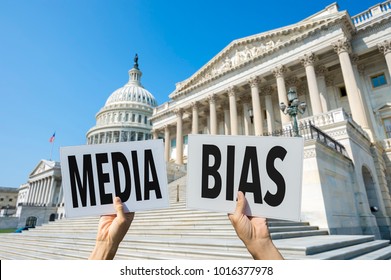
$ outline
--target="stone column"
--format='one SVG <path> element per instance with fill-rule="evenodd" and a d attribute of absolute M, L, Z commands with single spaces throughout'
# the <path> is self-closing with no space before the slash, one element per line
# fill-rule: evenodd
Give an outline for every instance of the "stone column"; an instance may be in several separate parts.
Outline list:
<path fill-rule="evenodd" d="M 45 194 L 46 194 L 47 178 L 44 178 L 42 184 L 40 197 L 39 199 L 39 203 L 42 204 L 44 203 Z"/>
<path fill-rule="evenodd" d="M 40 181 L 36 181 L 32 184 L 34 184 L 34 188 L 33 188 L 34 190 L 32 196 L 31 203 L 34 204 L 36 203 L 36 198 L 38 190 L 39 182 Z"/>
<path fill-rule="evenodd" d="M 199 103 L 197 102 L 192 102 L 191 107 L 192 105 L 192 134 L 198 134 L 199 128 L 199 113 L 198 115 Z"/>
<path fill-rule="evenodd" d="M 300 60 L 303 65 L 305 68 L 308 86 L 310 96 L 311 106 L 313 114 L 314 115 L 322 114 L 323 113 L 322 108 L 316 77 L 315 72 L 314 63 L 316 59 L 315 55 L 312 53 L 308 54 L 310 55 L 304 55 Z"/>
<path fill-rule="evenodd" d="M 224 104 L 224 133 L 225 135 L 229 135 L 231 134 L 230 123 L 230 115 L 229 104 L 225 103 Z"/>
<path fill-rule="evenodd" d="M 41 192 L 42 180 L 38 180 L 37 182 L 37 186 L 35 194 L 33 203 L 36 204 L 38 203 L 40 194 Z"/>
<path fill-rule="evenodd" d="M 286 105 L 288 106 L 287 94 L 285 85 L 284 74 L 287 71 L 285 66 L 278 66 L 271 71 L 275 75 L 277 84 L 278 95 L 278 99 L 280 103 L 282 102 Z M 281 125 L 285 124 L 290 122 L 290 117 L 282 112 L 280 110 L 281 121 Z"/>
<path fill-rule="evenodd" d="M 153 138 L 154 140 L 158 139 L 158 130 L 154 129 L 152 130 Z"/>
<path fill-rule="evenodd" d="M 368 124 L 363 103 L 363 99 L 358 89 L 358 88 L 351 61 L 349 55 L 349 53 L 351 50 L 350 42 L 345 38 L 336 42 L 332 44 L 336 53 L 338 54 L 341 66 L 344 81 L 347 93 L 348 100 L 352 115 L 353 120 L 357 123 L 363 128 L 366 129 L 368 128 Z"/>
<path fill-rule="evenodd" d="M 215 95 L 213 94 L 209 96 L 208 97 L 210 113 L 210 134 L 212 135 L 216 135 L 217 133 L 217 116 L 215 100 Z"/>
<path fill-rule="evenodd" d="M 329 99 L 328 99 L 330 107 L 330 110 L 336 109 L 339 107 L 337 99 L 337 94 L 336 89 L 334 85 L 334 81 L 335 77 L 331 75 L 327 75 L 325 78 L 326 86 L 326 88 L 328 88 L 329 95 Z"/>
<path fill-rule="evenodd" d="M 182 118 L 183 114 L 183 110 L 182 109 L 178 109 L 175 111 L 177 118 L 176 137 L 176 156 L 175 163 L 179 164 L 183 164 L 183 130 L 182 132 L 183 126 L 183 122 Z"/>
<path fill-rule="evenodd" d="M 38 190 L 38 181 L 34 181 L 36 182 L 33 182 L 33 191 L 31 199 L 31 203 L 34 204 L 35 202 Z"/>
<path fill-rule="evenodd" d="M 267 129 L 269 134 L 273 133 L 275 130 L 275 123 L 274 112 L 273 108 L 272 99 L 271 95 L 273 91 L 273 89 L 272 87 L 268 87 L 263 89 L 263 92 L 265 92 L 265 104 L 266 108 L 267 124 Z"/>
<path fill-rule="evenodd" d="M 27 203 L 32 203 L 34 191 L 35 190 L 34 186 L 35 182 L 30 182 L 29 185 L 29 191 L 28 196 Z"/>
<path fill-rule="evenodd" d="M 250 122 L 249 112 L 248 112 L 250 107 L 249 103 L 251 102 L 250 98 L 246 97 L 241 97 L 241 101 L 243 110 L 244 131 L 244 135 L 246 135 L 246 136 L 250 135 L 250 128 L 251 120 Z"/>
<path fill-rule="evenodd" d="M 170 150 L 171 146 L 170 139 L 170 130 L 168 125 L 165 125 L 164 127 L 165 137 L 164 135 L 165 143 L 165 160 L 168 162 L 170 159 Z"/>
<path fill-rule="evenodd" d="M 45 205 L 47 205 L 47 201 L 49 192 L 49 185 L 50 177 L 45 179 L 44 190 L 43 194 L 42 203 Z"/>
<path fill-rule="evenodd" d="M 233 87 L 229 87 L 228 90 L 229 101 L 230 117 L 231 131 L 231 135 L 238 135 L 238 120 L 236 102 L 236 95 L 235 88 Z"/>
<path fill-rule="evenodd" d="M 320 99 L 322 107 L 322 111 L 325 113 L 328 112 L 328 100 L 327 91 L 326 80 L 325 76 L 327 72 L 327 68 L 323 65 L 321 65 L 317 67 L 316 71 L 317 77 L 317 81 L 319 92 Z"/>
<path fill-rule="evenodd" d="M 384 40 L 384 42 L 379 44 L 378 43 L 378 48 L 380 52 L 384 54 L 388 68 L 389 73 L 391 76 L 391 40 Z"/>
<path fill-rule="evenodd" d="M 39 202 L 38 198 L 39 200 L 39 196 L 41 191 L 42 180 L 38 180 L 37 183 L 36 191 L 35 193 L 34 200 L 34 204 L 37 204 Z"/>
<path fill-rule="evenodd" d="M 48 203 L 50 207 L 52 203 L 53 205 L 53 196 L 55 191 L 54 187 L 55 189 L 54 183 L 55 185 L 55 178 L 54 176 L 52 177 L 51 178 L 50 186 L 49 190 L 50 190 L 49 192 Z"/>
<path fill-rule="evenodd" d="M 251 89 L 252 103 L 254 128 L 256 137 L 257 136 L 263 135 L 263 131 L 262 114 L 260 100 L 259 94 L 258 79 L 257 77 L 251 77 L 248 81 L 250 85 Z"/>

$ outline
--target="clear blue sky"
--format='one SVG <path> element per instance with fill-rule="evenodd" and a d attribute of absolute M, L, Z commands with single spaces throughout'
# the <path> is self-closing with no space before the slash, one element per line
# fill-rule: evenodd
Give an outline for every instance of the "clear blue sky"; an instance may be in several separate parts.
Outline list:
<path fill-rule="evenodd" d="M 189 77 L 233 40 L 295 23 L 321 10 L 333 2 L 332 0 L 283 0 L 277 1 L 245 0 L 241 1 L 187 0 L 166 1 L 134 0 L 56 0 L 0 0 L 0 186 L 17 187 L 28 180 L 29 174 L 42 159 L 49 159 L 51 148 L 49 137 L 56 132 L 52 159 L 59 161 L 59 147 L 85 144 L 85 134 L 95 123 L 95 115 L 113 91 L 122 86 L 128 81 L 127 71 L 132 67 L 134 54 L 138 52 L 143 85 L 155 96 L 159 104 L 166 102 L 176 83 Z M 353 16 L 382 1 L 371 0 L 342 0 L 338 2 L 340 10 L 346 10 Z"/>

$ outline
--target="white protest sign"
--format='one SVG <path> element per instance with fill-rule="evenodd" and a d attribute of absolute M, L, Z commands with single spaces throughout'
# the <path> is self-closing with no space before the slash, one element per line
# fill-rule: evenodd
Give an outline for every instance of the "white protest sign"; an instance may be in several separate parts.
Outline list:
<path fill-rule="evenodd" d="M 187 207 L 220 212 L 231 213 L 235 210 L 238 189 L 244 192 L 248 202 L 248 206 L 246 210 L 246 215 L 300 221 L 301 199 L 301 193 L 304 139 L 300 137 L 275 137 L 233 136 L 189 135 L 188 142 L 188 172 L 187 195 Z"/>
<path fill-rule="evenodd" d="M 114 213 L 113 202 L 113 196 L 118 196 L 125 204 L 129 211 L 134 211 L 164 208 L 169 207 L 169 199 L 166 166 L 164 158 L 164 148 L 162 139 L 142 141 L 67 147 L 61 147 L 61 166 L 62 180 L 65 203 L 65 209 L 67 217 L 75 217 L 108 214 Z"/>

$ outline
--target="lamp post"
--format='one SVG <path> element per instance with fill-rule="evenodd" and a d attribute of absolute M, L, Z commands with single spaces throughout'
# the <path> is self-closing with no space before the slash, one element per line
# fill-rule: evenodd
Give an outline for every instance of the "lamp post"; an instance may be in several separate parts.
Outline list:
<path fill-rule="evenodd" d="M 290 87 L 287 94 L 289 104 L 287 105 L 282 102 L 280 103 L 280 107 L 281 111 L 285 114 L 288 114 L 292 119 L 293 117 L 293 126 L 294 136 L 296 137 L 300 137 L 297 120 L 297 115 L 299 111 L 303 115 L 305 111 L 307 106 L 305 102 L 300 102 L 297 95 L 296 88 L 294 87 Z"/>
<path fill-rule="evenodd" d="M 254 117 L 252 108 L 251 107 L 248 111 L 248 112 L 250 119 L 251 123 L 253 123 L 253 117 Z"/>

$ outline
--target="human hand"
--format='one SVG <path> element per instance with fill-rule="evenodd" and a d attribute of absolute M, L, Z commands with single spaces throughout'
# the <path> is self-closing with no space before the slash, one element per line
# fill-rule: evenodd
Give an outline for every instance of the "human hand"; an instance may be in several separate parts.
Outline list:
<path fill-rule="evenodd" d="M 96 244 L 94 249 L 89 258 L 89 259 L 102 260 L 113 259 L 116 253 L 120 243 L 123 239 L 127 232 L 133 220 L 134 216 L 134 212 L 130 213 L 124 213 L 124 207 L 119 197 L 114 197 L 114 207 L 117 213 L 113 215 L 104 215 L 100 218 L 96 240 Z"/>
<path fill-rule="evenodd" d="M 266 219 L 259 217 L 250 217 L 245 215 L 244 212 L 246 205 L 247 201 L 242 191 L 238 191 L 238 198 L 236 208 L 234 214 L 227 214 L 238 236 L 243 242 L 250 253 L 254 259 L 270 259 L 279 260 L 283 259 L 282 255 L 274 245 L 271 239 Z"/>

